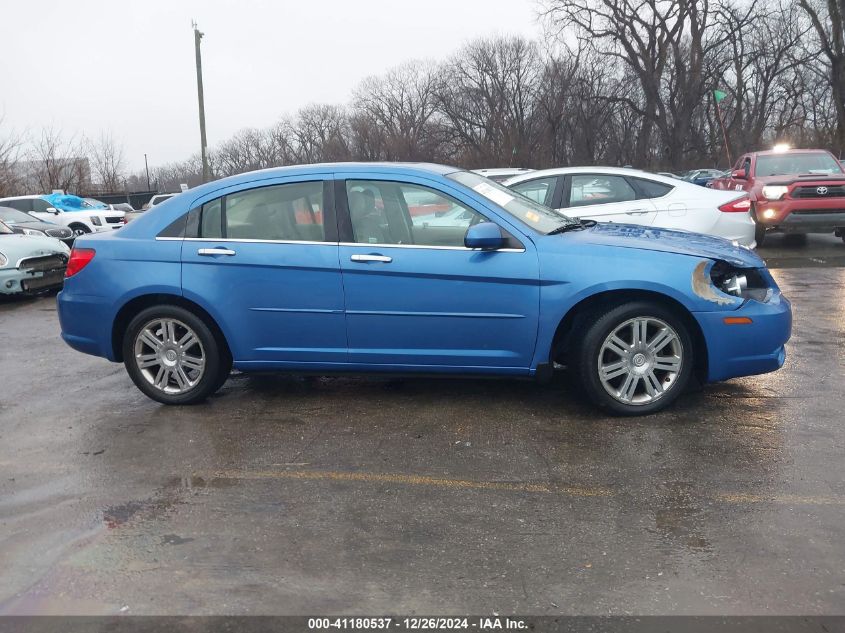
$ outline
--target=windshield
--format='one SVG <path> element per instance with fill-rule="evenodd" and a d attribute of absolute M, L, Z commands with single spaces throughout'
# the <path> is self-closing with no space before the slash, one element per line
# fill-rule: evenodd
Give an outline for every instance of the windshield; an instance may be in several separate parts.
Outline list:
<path fill-rule="evenodd" d="M 0 207 L 0 220 L 11 223 L 21 223 L 38 221 L 37 219 L 21 211 L 6 207 Z"/>
<path fill-rule="evenodd" d="M 92 198 L 84 198 L 83 201 L 84 204 L 87 208 L 102 209 L 108 208 L 108 205 L 97 200 Z"/>
<path fill-rule="evenodd" d="M 839 174 L 843 173 L 839 164 L 830 154 L 823 152 L 794 153 L 761 155 L 757 157 L 756 170 L 756 176 L 763 177 L 767 176 L 813 174 L 822 175 Z"/>
<path fill-rule="evenodd" d="M 12 234 L 15 232 L 12 229 L 7 226 L 4 222 L 0 221 L 0 234 Z"/>
<path fill-rule="evenodd" d="M 550 208 L 535 202 L 508 188 L 494 181 L 472 172 L 464 172 L 450 173 L 446 176 L 473 190 L 483 196 L 521 221 L 541 233 L 546 234 L 564 225 L 578 223 L 574 220 Z"/>

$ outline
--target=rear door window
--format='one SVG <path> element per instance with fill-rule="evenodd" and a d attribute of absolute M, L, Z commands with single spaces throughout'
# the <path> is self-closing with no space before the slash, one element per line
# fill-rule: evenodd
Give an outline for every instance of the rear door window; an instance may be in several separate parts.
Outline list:
<path fill-rule="evenodd" d="M 580 174 L 571 176 L 571 184 L 570 188 L 568 206 L 574 207 L 615 203 L 635 200 L 638 195 L 630 183 L 624 177 L 616 175 L 594 174 Z"/>
<path fill-rule="evenodd" d="M 547 206 L 551 206 L 557 180 L 557 177 L 547 177 L 521 182 L 511 186 L 510 188 L 535 202 Z"/>
<path fill-rule="evenodd" d="M 230 194 L 202 205 L 199 223 L 199 237 L 211 239 L 258 240 L 267 241 L 324 241 L 323 208 L 323 181 L 292 183 L 251 189 Z M 191 234 L 190 225 L 186 234 Z"/>

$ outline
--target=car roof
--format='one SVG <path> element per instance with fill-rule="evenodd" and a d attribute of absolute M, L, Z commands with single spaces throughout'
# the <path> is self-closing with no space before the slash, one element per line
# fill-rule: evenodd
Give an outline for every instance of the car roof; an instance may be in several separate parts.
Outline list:
<path fill-rule="evenodd" d="M 621 167 L 593 166 L 566 167 L 540 170 L 518 175 L 504 182 L 506 186 L 543 177 L 583 173 L 609 175 L 615 175 L 630 176 L 650 179 L 656 181 L 677 186 L 678 179 L 638 169 Z"/>
<path fill-rule="evenodd" d="M 510 173 L 517 174 L 533 172 L 536 171 L 530 168 L 514 167 L 509 167 L 507 168 L 483 168 L 471 170 L 475 173 L 482 175 L 491 174 L 495 175 L 502 174 L 508 174 Z"/>
<path fill-rule="evenodd" d="M 12 196 L 1 198 L 0 197 L 0 201 L 9 200 L 32 199 L 44 199 L 44 194 L 30 194 L 32 195 Z"/>
<path fill-rule="evenodd" d="M 246 172 L 210 182 L 188 190 L 194 195 L 204 195 L 229 186 L 243 184 L 259 180 L 279 177 L 338 172 L 359 173 L 377 172 L 400 175 L 413 176 L 441 176 L 463 170 L 457 167 L 428 163 L 368 162 L 335 162 L 276 167 Z"/>

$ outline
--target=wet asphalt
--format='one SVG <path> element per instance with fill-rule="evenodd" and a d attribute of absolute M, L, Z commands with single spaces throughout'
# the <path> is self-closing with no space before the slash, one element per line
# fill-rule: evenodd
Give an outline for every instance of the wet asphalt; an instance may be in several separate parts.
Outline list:
<path fill-rule="evenodd" d="M 773 237 L 760 252 L 778 267 L 772 272 L 794 304 L 795 324 L 785 367 L 776 373 L 706 386 L 663 413 L 636 419 L 604 418 L 559 381 L 551 387 L 515 381 L 325 378 L 235 375 L 209 403 L 187 408 L 165 408 L 139 394 L 120 365 L 74 352 L 60 341 L 54 296 L 0 303 L 0 614 L 490 614 L 845 614 L 845 244 L 831 236 L 813 236 L 806 241 Z"/>

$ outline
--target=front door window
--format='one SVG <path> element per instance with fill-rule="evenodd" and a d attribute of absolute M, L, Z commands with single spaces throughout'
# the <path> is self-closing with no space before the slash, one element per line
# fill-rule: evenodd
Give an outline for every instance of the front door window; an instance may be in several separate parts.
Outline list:
<path fill-rule="evenodd" d="M 483 215 L 438 191 L 421 185 L 386 181 L 366 181 L 348 180 L 346 186 L 354 242 L 364 244 L 403 245 L 463 247 L 465 233 L 470 226 L 487 220 Z"/>

